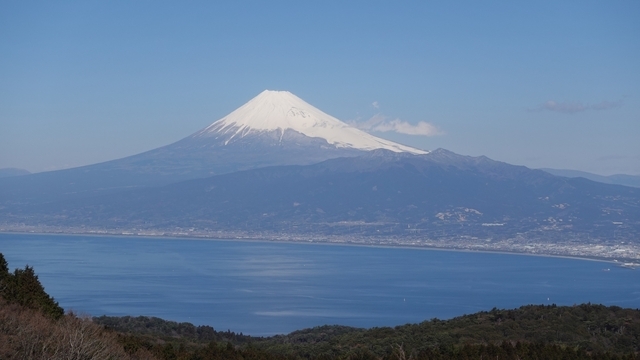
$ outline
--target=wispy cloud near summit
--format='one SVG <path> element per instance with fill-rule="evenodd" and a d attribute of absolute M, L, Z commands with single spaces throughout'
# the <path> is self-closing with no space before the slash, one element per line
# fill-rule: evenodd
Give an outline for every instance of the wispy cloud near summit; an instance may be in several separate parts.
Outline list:
<path fill-rule="evenodd" d="M 442 135 L 443 132 L 433 125 L 425 121 L 421 121 L 416 124 L 415 125 L 401 120 L 397 118 L 391 119 L 381 114 L 376 114 L 368 120 L 363 122 L 351 121 L 350 124 L 362 130 L 370 132 L 394 132 L 402 134 L 421 136 L 433 136 Z"/>

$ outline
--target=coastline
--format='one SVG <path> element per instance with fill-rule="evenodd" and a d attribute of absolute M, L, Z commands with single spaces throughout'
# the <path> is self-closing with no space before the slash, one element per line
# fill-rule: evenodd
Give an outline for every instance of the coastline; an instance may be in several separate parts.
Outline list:
<path fill-rule="evenodd" d="M 275 237 L 239 236 L 235 237 L 225 236 L 218 237 L 203 235 L 171 234 L 151 234 L 107 232 L 98 233 L 89 231 L 85 232 L 37 231 L 21 231 L 0 229 L 0 234 L 33 235 L 72 236 L 76 236 L 130 238 L 156 240 L 160 239 L 169 240 L 227 241 L 293 244 L 312 245 L 365 247 L 422 250 L 427 251 L 442 251 L 472 253 L 483 253 L 509 255 L 530 256 L 590 261 L 606 263 L 629 269 L 640 267 L 640 260 L 635 258 L 626 258 L 622 257 L 612 258 L 566 254 L 532 252 L 497 249 L 474 249 L 451 246 L 420 245 L 397 243 L 368 243 L 344 240 L 338 241 L 311 239 L 313 240 L 289 240 Z"/>

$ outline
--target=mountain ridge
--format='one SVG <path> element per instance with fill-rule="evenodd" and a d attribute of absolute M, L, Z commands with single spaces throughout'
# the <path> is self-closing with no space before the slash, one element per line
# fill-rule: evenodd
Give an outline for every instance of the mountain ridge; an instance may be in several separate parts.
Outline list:
<path fill-rule="evenodd" d="M 619 174 L 605 176 L 577 170 L 560 169 L 543 168 L 539 169 L 554 175 L 559 176 L 574 178 L 580 177 L 594 181 L 603 183 L 612 184 L 635 187 L 640 187 L 640 176 L 635 175 Z"/>
<path fill-rule="evenodd" d="M 467 245 L 477 248 L 487 248 L 488 244 L 506 241 L 521 250 L 536 242 L 572 248 L 572 244 L 605 249 L 627 249 L 626 243 L 630 244 L 629 253 L 621 257 L 637 257 L 634 239 L 640 232 L 640 189 L 555 176 L 542 171 L 495 161 L 485 157 L 464 156 L 440 149 L 423 156 L 379 150 L 357 157 L 337 158 L 314 164 L 265 167 L 176 183 L 157 188 L 136 189 L 116 194 L 80 198 L 73 201 L 27 204 L 5 208 L 0 214 L 0 224 L 16 223 L 60 227 L 86 227 L 96 229 L 137 229 L 141 231 L 180 233 L 187 229 L 209 235 L 237 232 L 257 237 L 313 238 L 331 236 L 364 239 L 373 243 L 382 238 L 388 244 L 407 242 L 419 244 L 445 240 L 451 247 Z"/>

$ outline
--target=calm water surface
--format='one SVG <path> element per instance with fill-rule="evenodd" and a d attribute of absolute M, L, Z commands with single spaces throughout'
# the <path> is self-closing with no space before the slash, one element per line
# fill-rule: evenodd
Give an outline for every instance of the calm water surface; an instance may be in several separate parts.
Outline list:
<path fill-rule="evenodd" d="M 443 319 L 493 308 L 512 308 L 527 304 L 558 304 L 567 305 L 588 302 L 636 308 L 640 307 L 640 271 L 625 269 L 604 262 L 504 254 L 286 243 L 108 237 L 0 234 L 0 250 L 5 256 L 11 269 L 29 264 L 34 267 L 46 289 L 64 308 L 95 315 L 148 315 L 255 335 L 267 335 L 326 324 L 338 324 L 365 327 L 413 323 L 437 317 Z"/>

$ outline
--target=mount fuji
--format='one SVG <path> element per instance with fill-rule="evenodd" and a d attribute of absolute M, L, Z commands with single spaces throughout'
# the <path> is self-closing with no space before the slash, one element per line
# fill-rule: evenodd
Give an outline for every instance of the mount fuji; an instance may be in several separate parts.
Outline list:
<path fill-rule="evenodd" d="M 374 150 L 387 150 L 395 153 L 424 154 L 429 152 L 376 137 L 347 124 L 325 113 L 289 92 L 265 90 L 245 104 L 229 114 L 197 132 L 174 143 L 133 156 L 92 165 L 13 178 L 0 179 L 0 202 L 48 201 L 91 194 L 108 193 L 129 188 L 167 185 L 174 182 L 269 166 L 286 165 L 307 165 L 334 158 L 359 156 Z"/>
<path fill-rule="evenodd" d="M 307 165 L 334 158 L 359 156 L 369 151 L 382 149 L 397 153 L 424 154 L 428 152 L 376 137 L 347 124 L 325 113 L 289 92 L 266 90 L 239 108 L 203 129 L 175 143 L 142 154 L 119 160 L 115 165 L 147 169 L 150 162 L 154 166 L 148 170 L 158 175 L 182 176 L 182 179 L 203 177 L 268 166 L 287 165 Z"/>
<path fill-rule="evenodd" d="M 219 236 L 310 240 L 331 237 L 340 242 L 417 245 L 422 244 L 471 249 L 535 252 L 640 259 L 640 189 L 562 177 L 481 157 L 462 156 L 439 148 L 430 152 L 381 139 L 359 130 L 315 108 L 289 92 L 264 91 L 241 107 L 199 131 L 175 143 L 127 158 L 68 170 L 0 178 L 0 231 L 55 231 L 157 234 L 215 237 Z"/>

